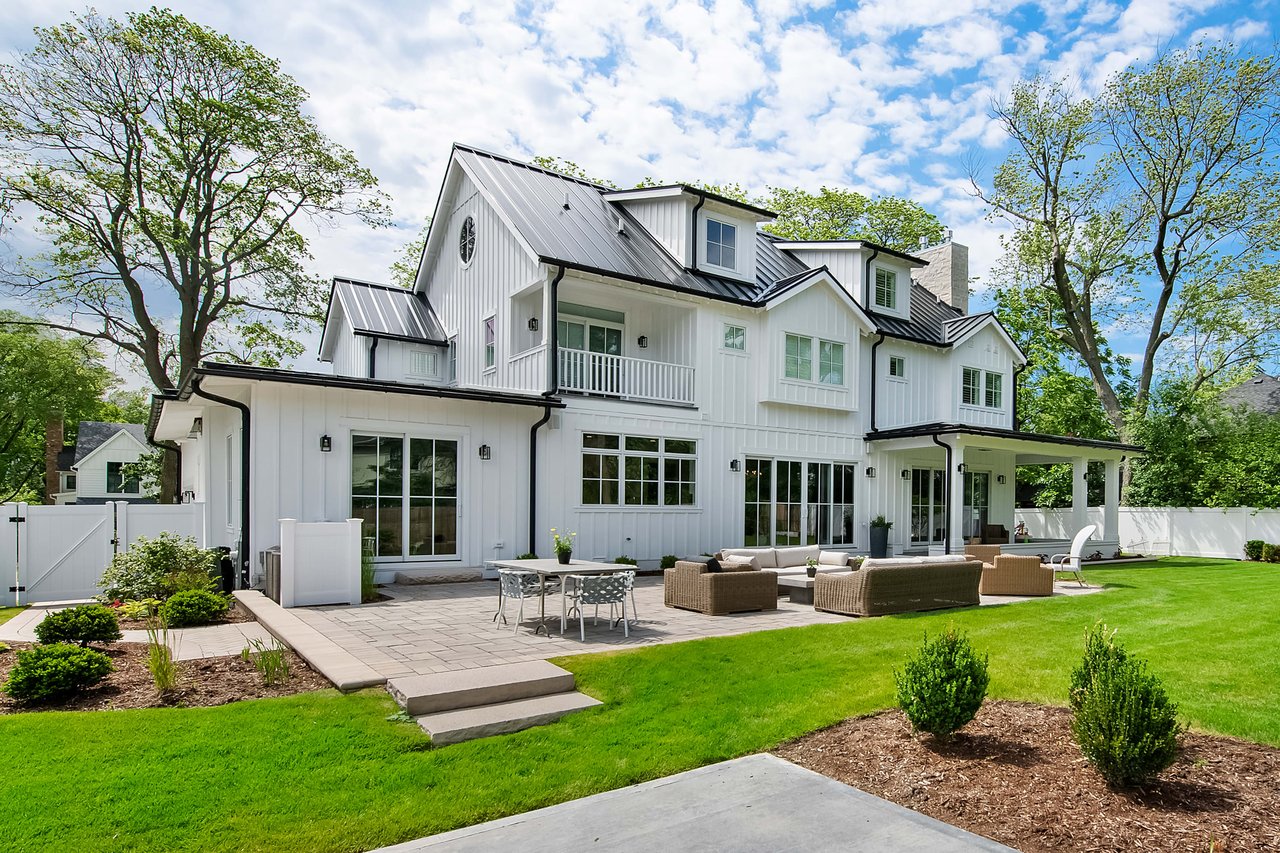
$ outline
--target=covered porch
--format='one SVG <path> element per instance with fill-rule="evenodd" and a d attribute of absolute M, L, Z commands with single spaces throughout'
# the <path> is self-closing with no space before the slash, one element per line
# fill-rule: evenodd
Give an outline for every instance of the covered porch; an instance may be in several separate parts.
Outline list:
<path fill-rule="evenodd" d="M 895 554 L 962 553 L 966 544 L 1000 544 L 1004 553 L 1046 555 L 1069 552 L 1073 533 L 1089 524 L 1088 474 L 1091 463 L 1101 463 L 1104 487 L 1101 526 L 1086 546 L 1085 556 L 1098 551 L 1107 559 L 1119 549 L 1120 464 L 1124 458 L 1141 452 L 1135 445 L 958 424 L 935 424 L 881 431 L 867 436 L 873 466 L 885 479 L 880 487 L 882 506 L 893 507 L 897 518 L 890 540 Z M 1063 536 L 1016 536 L 1015 483 L 1019 466 L 1069 464 L 1072 469 L 1072 500 Z"/>

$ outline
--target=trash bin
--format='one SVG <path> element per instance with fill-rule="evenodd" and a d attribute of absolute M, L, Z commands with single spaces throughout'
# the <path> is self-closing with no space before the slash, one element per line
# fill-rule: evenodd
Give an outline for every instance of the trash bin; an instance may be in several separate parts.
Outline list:
<path fill-rule="evenodd" d="M 264 578 L 265 592 L 268 598 L 278 603 L 280 602 L 280 590 L 281 582 L 280 573 L 281 551 L 279 546 L 274 546 L 264 551 Z"/>
<path fill-rule="evenodd" d="M 230 595 L 235 588 L 235 566 L 232 557 L 232 549 L 228 546 L 217 546 L 214 550 L 219 553 L 219 565 L 221 592 Z"/>

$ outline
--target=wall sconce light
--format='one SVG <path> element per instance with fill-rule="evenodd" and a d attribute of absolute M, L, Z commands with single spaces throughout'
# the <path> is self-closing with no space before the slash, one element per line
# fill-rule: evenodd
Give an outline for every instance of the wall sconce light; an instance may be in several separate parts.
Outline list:
<path fill-rule="evenodd" d="M 332 439 L 330 435 L 325 434 L 320 437 L 320 452 L 332 452 Z"/>
<path fill-rule="evenodd" d="M 188 438 L 194 439 L 199 437 L 202 433 L 203 429 L 203 421 L 202 417 L 197 417 L 193 419 Z"/>
<path fill-rule="evenodd" d="M 736 458 L 730 460 L 729 465 L 729 470 L 733 472 L 738 472 L 740 469 L 740 461 Z"/>
<path fill-rule="evenodd" d="M 637 343 L 640 348 L 647 348 L 649 341 L 647 336 L 641 335 L 638 339 Z"/>
<path fill-rule="evenodd" d="M 957 472 L 962 473 L 966 472 L 966 467 L 965 463 L 959 463 L 957 466 Z"/>
<path fill-rule="evenodd" d="M 483 444 L 478 447 L 478 455 L 481 460 L 491 460 L 491 448 L 488 444 Z"/>
<path fill-rule="evenodd" d="M 1002 485 L 1006 483 L 1006 475 L 1001 474 L 996 476 L 997 483 Z"/>
<path fill-rule="evenodd" d="M 527 327 L 529 331 L 533 332 L 537 332 L 539 329 L 539 321 L 537 317 L 530 317 L 527 323 Z"/>
<path fill-rule="evenodd" d="M 911 476 L 911 473 L 910 469 L 902 469 L 901 474 L 901 478 L 904 480 L 909 480 Z"/>
<path fill-rule="evenodd" d="M 866 477 L 871 478 L 876 478 L 876 469 L 873 467 L 867 467 L 865 470 Z"/>
<path fill-rule="evenodd" d="M 1089 476 L 1088 472 L 1086 470 L 1082 475 L 1082 479 L 1086 481 L 1088 480 Z"/>

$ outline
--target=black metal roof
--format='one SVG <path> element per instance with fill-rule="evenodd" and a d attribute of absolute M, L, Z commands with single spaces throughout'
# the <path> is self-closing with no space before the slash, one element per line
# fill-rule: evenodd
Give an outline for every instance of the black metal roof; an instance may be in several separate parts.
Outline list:
<path fill-rule="evenodd" d="M 876 431 L 867 433 L 865 439 L 869 442 L 880 440 L 952 434 L 963 434 L 1031 441 L 1072 446 L 1090 447 L 1136 453 L 1146 452 L 1141 446 L 1112 441 L 1028 432 L 1005 428 L 949 423 L 930 423 Z"/>
<path fill-rule="evenodd" d="M 335 277 L 333 284 L 333 297 L 338 300 L 355 333 L 366 336 L 447 345 L 446 335 L 425 296 L 404 288 Z"/>
<path fill-rule="evenodd" d="M 869 312 L 878 329 L 888 336 L 938 346 L 949 346 L 946 324 L 964 316 L 958 309 L 938 299 L 930 290 L 912 281 L 910 288 L 910 321 L 875 311 Z"/>

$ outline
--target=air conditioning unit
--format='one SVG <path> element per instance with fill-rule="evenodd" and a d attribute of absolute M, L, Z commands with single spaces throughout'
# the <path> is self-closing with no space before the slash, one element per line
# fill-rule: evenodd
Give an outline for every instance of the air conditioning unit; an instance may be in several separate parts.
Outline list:
<path fill-rule="evenodd" d="M 279 604 L 280 600 L 280 584 L 281 550 L 279 546 L 274 546 L 262 552 L 262 559 L 264 570 L 264 591 L 267 597 Z"/>

